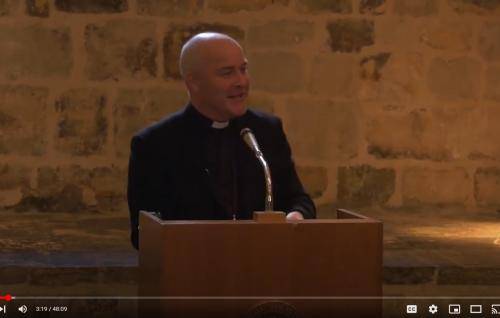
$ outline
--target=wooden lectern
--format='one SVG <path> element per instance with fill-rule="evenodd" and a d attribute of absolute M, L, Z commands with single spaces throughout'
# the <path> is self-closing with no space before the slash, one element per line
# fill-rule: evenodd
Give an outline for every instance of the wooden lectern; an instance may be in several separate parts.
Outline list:
<path fill-rule="evenodd" d="M 140 212 L 140 275 L 139 296 L 145 297 L 139 303 L 140 317 L 305 317 L 381 317 L 382 275 L 382 222 L 344 210 L 338 210 L 338 218 L 275 222 L 259 222 L 252 220 L 196 221 L 164 221 L 147 212 Z"/>

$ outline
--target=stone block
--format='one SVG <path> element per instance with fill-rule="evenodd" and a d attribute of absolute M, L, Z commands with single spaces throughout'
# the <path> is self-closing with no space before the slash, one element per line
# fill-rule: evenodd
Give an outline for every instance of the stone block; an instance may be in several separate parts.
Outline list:
<path fill-rule="evenodd" d="M 387 4 L 386 0 L 361 0 L 359 6 L 359 12 L 362 14 L 367 14 L 380 15 L 385 13 L 387 9 Z"/>
<path fill-rule="evenodd" d="M 17 204 L 21 202 L 25 191 L 25 188 L 13 188 L 15 189 L 5 190 L 0 190 L 0 208 L 4 208 L 7 209 L 17 205 Z"/>
<path fill-rule="evenodd" d="M 114 141 L 116 154 L 120 157 L 125 158 L 129 157 L 131 137 L 141 129 L 182 108 L 186 105 L 188 97 L 186 92 L 182 91 L 160 88 L 150 88 L 152 89 L 142 90 L 126 89 L 120 90 L 113 107 L 114 125 Z"/>
<path fill-rule="evenodd" d="M 21 86 L 2 85 L 0 88 L 0 154 L 29 155 L 41 155 L 45 153 L 47 142 L 47 109 L 48 89 L 39 87 Z"/>
<path fill-rule="evenodd" d="M 81 283 L 98 283 L 98 272 L 97 268 L 85 268 L 33 268 L 30 274 L 30 284 L 36 286 L 47 286 L 56 287 L 69 286 Z"/>
<path fill-rule="evenodd" d="M 305 190 L 313 199 L 321 197 L 328 185 L 328 173 L 327 169 L 323 167 L 311 166 L 302 166 L 300 165 L 296 167 L 297 173 L 302 184 Z"/>
<path fill-rule="evenodd" d="M 58 10 L 66 12 L 75 13 L 117 13 L 124 12 L 128 10 L 128 4 L 127 0 L 55 0 L 55 5 Z"/>
<path fill-rule="evenodd" d="M 113 80 L 118 81 L 121 79 L 148 79 L 156 77 L 157 71 L 156 57 L 158 49 L 158 45 L 155 39 L 155 31 L 156 27 L 153 22 L 133 20 L 112 20 L 103 24 L 90 24 L 85 27 L 85 45 L 87 56 L 85 69 L 87 76 L 90 80 Z"/>
<path fill-rule="evenodd" d="M 164 76 L 169 79 L 180 79 L 181 77 L 179 69 L 179 58 L 182 46 L 193 36 L 202 32 L 217 32 L 229 35 L 242 44 L 244 40 L 245 34 L 243 30 L 238 27 L 234 26 L 216 23 L 198 23 L 200 24 L 188 25 L 171 25 L 164 37 L 163 47 L 164 59 L 164 69 L 165 73 Z"/>
<path fill-rule="evenodd" d="M 36 187 L 26 192 L 21 202 L 14 207 L 15 210 L 22 211 L 61 212 L 73 213 L 81 211 L 118 211 L 125 208 L 126 178 L 127 174 L 125 170 L 114 166 L 106 167 L 98 167 L 90 169 L 84 168 L 77 165 L 56 167 L 44 166 L 37 169 L 37 176 Z"/>
<path fill-rule="evenodd" d="M 104 211 L 119 211 L 124 208 L 126 198 L 127 172 L 114 166 L 110 167 L 98 167 L 91 170 L 89 184 L 95 198 L 99 210 Z"/>
<path fill-rule="evenodd" d="M 38 17 L 48 17 L 49 15 L 49 0 L 26 0 L 26 11 L 28 15 Z"/>
<path fill-rule="evenodd" d="M 70 169 L 66 169 L 46 167 L 42 167 L 38 169 L 37 182 L 37 187 L 26 194 L 18 204 L 13 209 L 20 211 L 58 212 L 74 213 L 85 210 L 84 193 L 84 189 L 81 185 L 81 183 L 74 174 L 83 173 L 78 167 L 74 166 Z"/>
<path fill-rule="evenodd" d="M 208 3 L 208 8 L 224 13 L 232 13 L 244 10 L 245 11 L 257 11 L 262 10 L 270 6 L 274 5 L 278 5 L 287 6 L 290 0 L 255 0 L 251 1 L 241 0 L 209 0 Z"/>
<path fill-rule="evenodd" d="M 473 107 L 462 107 L 452 108 L 444 106 L 438 107 L 405 108 L 401 106 L 389 105 L 379 108 L 369 104 L 366 111 L 366 136 L 368 153 L 380 159 L 386 159 L 407 158 L 411 159 L 441 161 L 467 159 L 469 155 L 470 145 L 475 142 L 475 137 L 471 133 L 477 110 Z"/>
<path fill-rule="evenodd" d="M 57 28 L 38 25 L 19 26 L 9 25 L 4 25 L 0 30 L 0 43 L 3 43 L 0 53 L 0 77 L 9 80 L 14 80 L 29 77 L 46 78 L 55 77 L 62 78 L 66 77 L 70 74 L 72 66 L 72 52 L 70 34 L 69 28 L 65 27 Z"/>
<path fill-rule="evenodd" d="M 22 199 L 23 195 L 30 187 L 31 169 L 27 167 L 9 164 L 0 164 L 0 208 L 4 208 L 13 206 L 19 203 Z"/>
<path fill-rule="evenodd" d="M 438 273 L 438 277 L 437 282 L 438 285 L 500 285 L 500 269 L 492 267 L 476 267 L 472 268 L 458 267 L 446 267 L 440 269 Z"/>
<path fill-rule="evenodd" d="M 359 140 L 359 132 L 357 116 L 358 112 L 357 108 L 357 104 L 345 102 L 334 102 L 326 100 L 317 100 L 309 98 L 300 99 L 296 98 L 288 100 L 283 114 L 284 122 L 284 126 L 293 152 L 296 157 L 335 161 L 346 160 L 357 156 L 357 152 Z"/>
<path fill-rule="evenodd" d="M 170 17 L 186 16 L 196 14 L 200 12 L 203 8 L 204 0 L 186 0 L 182 1 L 172 0 L 137 0 L 137 11 L 139 15 L 161 16 Z"/>
<path fill-rule="evenodd" d="M 448 0 L 448 4 L 457 12 L 461 14 L 466 14 L 470 13 L 477 14 L 496 14 L 500 13 L 500 2 L 497 0 Z"/>
<path fill-rule="evenodd" d="M 298 0 L 297 5 L 301 11 L 312 13 L 352 13 L 353 10 L 352 5 L 352 0 Z"/>
<path fill-rule="evenodd" d="M 374 101 L 403 102 L 406 104 L 413 104 L 419 97 L 423 89 L 425 77 L 424 66 L 424 57 L 419 53 L 398 53 L 381 52 L 373 55 L 369 55 L 362 57 L 359 63 L 359 69 L 358 73 L 361 79 L 359 86 L 358 95 L 359 99 L 365 101 Z"/>
<path fill-rule="evenodd" d="M 479 51 L 482 56 L 487 60 L 493 62 L 500 62 L 500 23 L 496 22 L 486 22 L 480 31 L 479 38 Z"/>
<path fill-rule="evenodd" d="M 484 206 L 489 207 L 494 206 L 498 207 L 500 204 L 500 196 L 498 195 L 500 192 L 500 169 L 495 167 L 489 167 L 487 168 L 478 168 L 475 173 L 474 178 L 474 194 L 476 201 L 479 206 Z"/>
<path fill-rule="evenodd" d="M 492 136 L 497 136 L 500 132 L 500 126 L 497 124 L 500 120 L 500 110 L 497 104 L 482 104 L 475 112 L 469 116 L 467 123 L 461 128 L 468 137 L 467 145 L 469 152 L 468 159 L 475 160 L 480 160 L 484 159 L 491 160 L 500 160 L 500 144 L 492 141 Z"/>
<path fill-rule="evenodd" d="M 338 170 L 337 199 L 340 206 L 347 207 L 357 207 L 379 205 L 385 205 L 394 192 L 395 188 L 395 170 L 386 168 L 379 169 L 366 165 L 359 165 L 361 166 L 339 167 Z"/>
<path fill-rule="evenodd" d="M 438 1 L 434 0 L 398 0 L 394 2 L 394 12 L 399 15 L 406 16 L 406 15 L 416 17 L 420 17 L 433 15 L 437 14 L 438 10 Z"/>
<path fill-rule="evenodd" d="M 37 169 L 37 184 L 38 194 L 41 196 L 47 196 L 54 192 L 58 191 L 63 188 L 62 180 L 70 179 L 74 183 L 73 179 L 77 179 L 72 175 L 75 174 L 78 168 L 77 166 L 72 166 L 71 169 L 54 168 L 46 166 L 44 166 Z"/>
<path fill-rule="evenodd" d="M 106 267 L 101 270 L 102 283 L 107 284 L 138 284 L 138 267 Z"/>
<path fill-rule="evenodd" d="M 486 82 L 486 87 L 484 97 L 487 99 L 494 101 L 500 102 L 500 67 L 498 66 L 492 66 L 487 69 L 486 74 L 486 79 L 485 84 Z"/>
<path fill-rule="evenodd" d="M 249 62 L 251 66 L 249 70 L 252 80 L 252 86 L 257 90 L 261 90 L 273 93 L 290 93 L 298 91 L 302 89 L 304 85 L 304 62 L 297 54 L 280 51 L 270 51 L 268 52 L 261 52 L 252 54 L 249 58 Z"/>
<path fill-rule="evenodd" d="M 431 62 L 427 74 L 427 83 L 428 87 L 433 94 L 440 99 L 445 100 L 459 100 L 463 99 L 468 100 L 478 98 L 480 86 L 480 81 L 482 69 L 480 62 L 470 57 L 459 57 L 447 60 L 442 58 L 434 58 Z"/>
<path fill-rule="evenodd" d="M 20 1 L 18 0 L 0 0 L 0 17 L 7 16 L 11 16 L 17 13 L 19 7 Z"/>
<path fill-rule="evenodd" d="M 290 47 L 310 40 L 313 36 L 314 32 L 314 26 L 312 22 L 285 20 L 281 20 L 259 25 L 249 26 L 247 42 L 248 46 L 255 49 L 260 48 Z"/>
<path fill-rule="evenodd" d="M 90 317 L 88 316 L 103 317 L 118 316 L 126 318 L 129 317 L 130 312 L 137 310 L 137 307 L 128 308 L 125 310 L 120 310 L 120 301 L 116 299 L 87 299 L 79 301 L 74 301 L 71 303 L 72 311 L 76 313 L 80 317 Z"/>
<path fill-rule="evenodd" d="M 316 206 L 316 215 L 318 219 L 336 219 L 337 217 L 337 209 L 336 211 L 337 206 L 336 203 L 332 202 L 326 202 L 328 203 L 318 204 Z"/>
<path fill-rule="evenodd" d="M 332 52 L 359 52 L 364 47 L 374 45 L 374 22 L 364 19 L 340 19 L 327 23 L 327 30 L 329 34 L 329 42 Z"/>
<path fill-rule="evenodd" d="M 30 177 L 31 169 L 23 166 L 19 166 L 10 164 L 0 164 L 0 190 L 8 190 L 20 187 L 30 187 Z"/>
<path fill-rule="evenodd" d="M 318 56 L 313 60 L 309 86 L 309 91 L 313 94 L 317 94 L 332 97 L 338 97 L 351 98 L 357 95 L 359 84 L 356 76 L 358 65 L 358 59 L 352 55 L 342 54 L 333 54 L 326 56 Z"/>
<path fill-rule="evenodd" d="M 390 267 L 384 266 L 383 273 L 383 278 L 384 284 L 396 284 L 400 285 L 419 284 L 433 283 L 434 279 L 437 269 L 434 267 Z"/>
<path fill-rule="evenodd" d="M 387 63 L 391 56 L 391 53 L 385 52 L 380 53 L 362 58 L 360 62 L 361 70 L 360 74 L 362 79 L 366 79 L 374 81 L 379 81 L 382 76 L 382 70 Z"/>
<path fill-rule="evenodd" d="M 409 206 L 420 206 L 424 205 L 439 206 L 463 206 L 471 195 L 470 191 L 471 185 L 471 179 L 465 169 L 459 168 L 431 169 L 418 167 L 404 169 L 402 176 L 402 190 L 403 204 Z"/>
<path fill-rule="evenodd" d="M 469 22 L 462 20 L 436 19 L 438 20 L 432 20 L 423 25 L 420 31 L 420 41 L 429 47 L 441 50 L 448 50 L 456 52 L 461 52 L 470 51 L 474 44 L 473 25 Z"/>
<path fill-rule="evenodd" d="M 0 280 L 2 283 L 2 285 L 4 285 L 23 284 L 27 282 L 29 273 L 28 272 L 25 268 L 12 266 L 6 266 L 8 267 L 4 267 L 0 268 Z"/>
<path fill-rule="evenodd" d="M 275 112 L 275 105 L 274 100 L 270 97 L 254 94 L 256 93 L 250 93 L 248 101 L 247 106 L 252 109 L 253 109 L 270 114 L 274 114 Z"/>
<path fill-rule="evenodd" d="M 108 119 L 106 118 L 107 98 L 106 94 L 103 90 L 90 88 L 84 88 L 80 89 L 72 89 L 65 92 L 57 99 L 55 106 L 57 114 L 57 134 L 55 146 L 58 151 L 68 154 L 82 156 L 102 153 L 106 140 L 108 132 Z"/>
<path fill-rule="evenodd" d="M 382 46 L 389 49 L 385 49 L 391 52 L 401 52 L 402 47 L 407 52 L 418 52 L 422 49 L 420 34 L 427 23 L 429 19 L 416 19 L 390 15 L 386 15 L 376 18 L 376 26 L 374 32 L 377 46 Z"/>

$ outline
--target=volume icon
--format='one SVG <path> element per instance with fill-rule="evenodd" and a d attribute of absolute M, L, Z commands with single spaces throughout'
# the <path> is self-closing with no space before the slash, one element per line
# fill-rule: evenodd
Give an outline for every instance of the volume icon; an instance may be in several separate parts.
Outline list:
<path fill-rule="evenodd" d="M 25 305 L 23 305 L 18 308 L 18 309 L 21 313 L 25 314 L 27 311 L 27 306 Z"/>

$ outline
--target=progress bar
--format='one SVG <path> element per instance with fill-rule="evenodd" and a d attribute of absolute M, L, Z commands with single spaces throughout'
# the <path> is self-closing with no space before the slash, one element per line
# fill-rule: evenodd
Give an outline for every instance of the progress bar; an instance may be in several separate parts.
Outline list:
<path fill-rule="evenodd" d="M 258 299 L 291 300 L 409 300 L 450 299 L 466 299 L 474 300 L 481 299 L 485 300 L 492 299 L 500 299 L 500 296 L 377 296 L 294 296 L 211 296 L 197 296 L 193 297 L 181 296 L 11 296 L 11 300 L 91 300 L 95 299 L 96 300 L 254 300 Z"/>

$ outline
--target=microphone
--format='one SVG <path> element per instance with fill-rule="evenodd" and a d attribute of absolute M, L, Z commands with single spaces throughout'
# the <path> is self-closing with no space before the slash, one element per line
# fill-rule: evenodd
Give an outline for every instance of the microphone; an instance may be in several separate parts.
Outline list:
<path fill-rule="evenodd" d="M 270 169 L 260 149 L 256 139 L 250 128 L 244 128 L 240 131 L 240 135 L 248 146 L 255 154 L 262 166 L 264 171 L 266 187 L 265 207 L 265 211 L 273 211 L 273 206 L 272 183 Z"/>
<path fill-rule="evenodd" d="M 255 137 L 251 129 L 247 128 L 243 128 L 240 132 L 240 135 L 248 146 L 255 154 L 257 156 L 263 156 Z"/>

